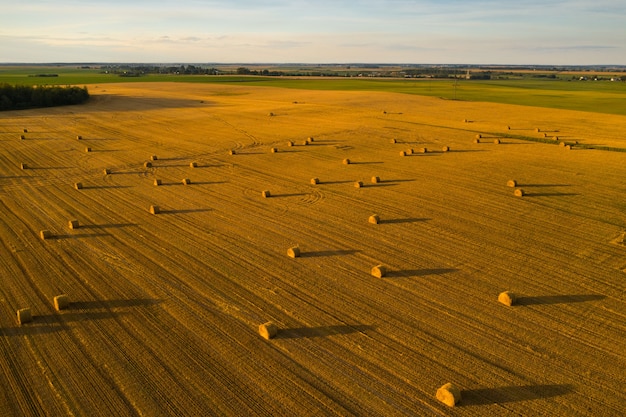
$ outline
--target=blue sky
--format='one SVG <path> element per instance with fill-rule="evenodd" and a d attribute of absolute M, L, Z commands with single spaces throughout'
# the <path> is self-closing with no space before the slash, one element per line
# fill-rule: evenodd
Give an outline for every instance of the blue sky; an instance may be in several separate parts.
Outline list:
<path fill-rule="evenodd" d="M 0 62 L 54 62 L 255 63 L 353 63 L 357 62 L 396 63 L 538 64 L 561 65 L 626 64 L 626 1 L 622 0 L 378 0 L 315 0 L 125 0 L 96 1 L 92 0 L 0 0 Z"/>

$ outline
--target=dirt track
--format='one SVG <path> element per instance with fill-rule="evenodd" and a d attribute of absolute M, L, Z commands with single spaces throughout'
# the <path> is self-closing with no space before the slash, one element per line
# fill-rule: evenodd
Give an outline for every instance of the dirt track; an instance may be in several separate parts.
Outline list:
<path fill-rule="evenodd" d="M 620 416 L 626 411 L 626 248 L 615 241 L 626 228 L 626 153 L 579 149 L 503 138 L 498 146 L 492 140 L 506 133 L 538 137 L 536 127 L 569 141 L 626 148 L 624 117 L 488 104 L 456 102 L 394 94 L 322 92 L 229 86 L 174 84 L 121 84 L 89 87 L 93 98 L 87 105 L 0 114 L 0 386 L 0 415 L 307 415 Z M 435 390 L 450 381 L 462 389 L 463 401 L 453 410 L 435 400 Z M 268 341 L 257 335 L 258 324 L 272 320 L 280 327 L 278 338 Z M 518 294 L 519 304 L 510 308 L 496 302 L 498 294 L 506 289 Z M 18 326 L 14 313 L 25 306 L 33 310 L 34 322 Z M 54 311 L 52 298 L 65 292 L 73 302 L 68 310 Z M 382 263 L 388 267 L 388 277 L 372 278 L 369 268 Z M 519 199 L 505 183 L 515 178 L 527 195 Z M 287 248 L 300 245 L 301 258 L 287 258 Z M 400 157 L 401 150 L 424 148 L 430 152 Z M 39 239 L 42 228 L 52 231 L 53 239 Z M 380 225 L 367 223 L 372 213 L 381 216 Z M 70 218 L 80 221 L 79 229 L 68 229 Z M 160 206 L 161 214 L 149 214 L 150 205 Z M 142 164 L 157 156 L 148 169 Z"/>

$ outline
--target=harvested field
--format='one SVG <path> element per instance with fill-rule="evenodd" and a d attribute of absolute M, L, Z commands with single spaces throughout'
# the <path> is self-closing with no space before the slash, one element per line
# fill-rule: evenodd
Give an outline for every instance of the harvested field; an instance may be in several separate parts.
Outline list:
<path fill-rule="evenodd" d="M 626 405 L 626 248 L 613 242 L 626 230 L 626 153 L 578 148 L 566 151 L 556 144 L 522 140 L 537 137 L 536 125 L 573 143 L 626 149 L 626 117 L 381 93 L 312 91 L 230 85 L 131 83 L 89 87 L 93 98 L 85 105 L 0 113 L 0 360 L 0 415 L 182 415 L 225 415 L 510 416 L 528 415 L 622 416 Z M 436 398 L 437 390 L 450 381 L 460 390 L 461 401 L 452 409 Z M 437 150 L 449 145 L 454 151 L 399 156 L 399 148 L 388 143 L 391 136 L 404 146 Z M 266 149 L 311 135 L 316 142 L 271 154 Z M 286 258 L 284 249 L 306 241 L 306 251 L 295 261 Z M 374 171 L 384 182 L 355 191 L 354 182 L 371 176 Z M 521 200 L 504 184 L 515 177 L 527 193 Z M 517 295 L 513 308 L 498 302 L 498 294 L 506 290 Z M 33 321 L 17 324 L 16 310 L 30 307 Z M 57 312 L 51 299 L 65 293 L 72 303 Z M 258 326 L 272 322 L 279 331 L 266 341 Z M 370 275 L 373 264 L 387 266 L 384 280 Z M 385 220 L 375 227 L 364 220 L 376 212 Z M 151 170 L 142 167 L 147 155 L 159 155 Z M 80 229 L 69 230 L 67 219 L 80 219 Z M 48 228 L 55 238 L 42 240 L 39 231 Z M 29 140 L 18 139 L 24 125 L 29 127 Z M 185 187 L 180 180 L 193 174 L 193 186 Z M 263 189 L 272 189 L 272 198 L 260 198 Z M 309 180 L 321 174 L 324 181 L 314 186 Z M 28 161 L 32 169 L 20 170 L 21 161 Z M 479 132 L 487 141 L 472 143 Z M 160 208 L 159 215 L 151 215 L 149 206 Z M 492 137 L 506 138 L 496 147 Z M 83 152 L 87 144 L 98 152 Z"/>

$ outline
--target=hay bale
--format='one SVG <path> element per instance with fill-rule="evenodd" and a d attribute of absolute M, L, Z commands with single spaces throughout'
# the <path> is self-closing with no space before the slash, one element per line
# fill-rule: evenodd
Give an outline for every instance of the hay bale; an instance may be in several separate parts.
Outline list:
<path fill-rule="evenodd" d="M 278 331 L 278 327 L 272 322 L 267 322 L 260 325 L 259 326 L 259 333 L 264 339 L 268 340 L 273 338 L 277 336 Z"/>
<path fill-rule="evenodd" d="M 411 155 L 415 153 L 414 149 L 410 148 L 406 150 L 406 154 L 408 155 Z"/>
<path fill-rule="evenodd" d="M 482 137 L 482 135 L 480 134 L 478 134 L 474 137 L 477 139 L 483 138 Z"/>
<path fill-rule="evenodd" d="M 277 153 L 278 151 L 278 149 L 274 147 L 272 147 L 271 149 L 270 147 L 270 152 L 273 153 Z"/>
<path fill-rule="evenodd" d="M 192 162 L 189 164 L 190 168 L 194 168 L 198 167 L 198 166 L 197 162 Z"/>
<path fill-rule="evenodd" d="M 61 295 L 58 295 L 53 298 L 54 306 L 57 311 L 63 310 L 68 308 L 70 303 L 68 295 L 64 294 L 59 294 Z"/>
<path fill-rule="evenodd" d="M 53 236 L 51 231 L 45 229 L 40 231 L 40 238 L 43 240 L 49 239 Z"/>
<path fill-rule="evenodd" d="M 162 184 L 162 180 L 160 179 L 155 179 L 154 181 L 154 185 L 157 186 L 163 185 Z"/>
<path fill-rule="evenodd" d="M 372 224 L 379 224 L 380 220 L 379 215 L 375 214 L 373 215 L 372 215 L 368 218 L 368 222 Z"/>
<path fill-rule="evenodd" d="M 317 177 L 310 179 L 310 183 L 313 185 L 315 185 L 319 184 L 319 179 Z"/>
<path fill-rule="evenodd" d="M 566 145 L 565 148 L 567 150 L 571 150 L 572 146 L 571 148 L 571 145 Z"/>
<path fill-rule="evenodd" d="M 375 184 L 380 183 L 381 181 L 379 177 L 378 176 L 374 176 L 371 178 L 371 182 Z"/>
<path fill-rule="evenodd" d="M 187 185 L 191 184 L 191 183 L 190 179 L 186 178 L 182 179 L 182 181 L 183 185 Z"/>
<path fill-rule="evenodd" d="M 536 128 L 535 130 L 537 133 L 541 132 L 541 129 L 540 128 Z"/>
<path fill-rule="evenodd" d="M 73 219 L 68 221 L 68 227 L 71 229 L 78 229 L 79 227 L 79 221 L 75 219 Z"/>
<path fill-rule="evenodd" d="M 351 163 L 350 159 L 346 158 L 344 159 L 343 159 L 342 163 L 346 165 L 349 165 Z"/>
<path fill-rule="evenodd" d="M 149 161 L 145 161 L 147 162 L 143 162 L 145 163 L 143 164 L 144 168 L 152 168 L 152 163 Z"/>
<path fill-rule="evenodd" d="M 555 141 L 558 141 L 559 139 L 559 137 L 558 136 L 554 136 L 551 138 Z"/>
<path fill-rule="evenodd" d="M 25 135 L 21 134 L 23 135 L 20 135 L 20 140 L 24 140 L 25 139 Z"/>
<path fill-rule="evenodd" d="M 80 182 L 78 182 L 74 184 L 74 188 L 78 190 L 83 189 L 83 184 Z"/>
<path fill-rule="evenodd" d="M 428 152 L 427 148 L 423 147 L 419 149 L 419 153 L 426 153 Z"/>
<path fill-rule="evenodd" d="M 91 147 L 86 147 L 85 149 L 85 153 L 86 152 L 88 153 L 92 151 Z"/>
<path fill-rule="evenodd" d="M 300 251 L 299 247 L 295 246 L 297 247 L 292 247 L 287 250 L 287 255 L 291 258 L 295 258 L 300 257 Z"/>
<path fill-rule="evenodd" d="M 405 156 L 407 155 L 406 151 L 400 151 L 400 156 L 404 157 Z"/>
<path fill-rule="evenodd" d="M 151 214 L 153 214 L 155 215 L 160 213 L 160 209 L 159 206 L 153 205 L 151 205 L 149 210 Z"/>
<path fill-rule="evenodd" d="M 513 188 L 517 186 L 517 184 L 516 180 L 511 180 L 507 181 L 507 187 L 511 187 Z"/>
<path fill-rule="evenodd" d="M 262 191 L 262 196 L 263 198 L 267 198 L 271 197 L 271 194 L 269 190 L 266 190 Z"/>
<path fill-rule="evenodd" d="M 383 265 L 376 265 L 378 266 L 374 266 L 371 270 L 371 275 L 378 278 L 381 278 L 385 276 L 387 272 L 386 267 Z"/>
<path fill-rule="evenodd" d="M 468 119 L 463 119 L 463 123 L 468 123 Z"/>
<path fill-rule="evenodd" d="M 515 304 L 516 300 L 516 295 L 510 291 L 506 291 L 501 293 L 498 295 L 498 301 L 503 304 L 509 306 L 511 306 Z"/>
<path fill-rule="evenodd" d="M 444 146 L 442 149 L 443 152 L 448 152 L 450 151 L 450 147 L 448 146 Z"/>
<path fill-rule="evenodd" d="M 514 195 L 517 197 L 521 197 L 525 195 L 524 189 L 518 188 L 514 190 Z"/>
<path fill-rule="evenodd" d="M 543 137 L 546 138 L 548 136 L 547 133 L 543 133 Z"/>
<path fill-rule="evenodd" d="M 23 131 L 23 133 L 28 133 L 28 129 L 24 128 Z"/>
<path fill-rule="evenodd" d="M 273 112 L 269 112 L 268 115 L 269 116 L 271 117 L 275 115 Z"/>
<path fill-rule="evenodd" d="M 229 151 L 229 155 L 236 155 L 236 150 L 232 149 L 230 150 Z"/>
<path fill-rule="evenodd" d="M 290 147 L 294 146 L 294 142 L 292 141 L 288 141 L 287 144 L 288 147 Z"/>
<path fill-rule="evenodd" d="M 308 143 L 312 143 L 314 142 L 314 138 L 312 137 L 308 137 L 307 140 Z"/>
<path fill-rule="evenodd" d="M 82 136 L 81 135 L 77 135 L 76 138 L 78 140 L 82 140 Z"/>
<path fill-rule="evenodd" d="M 501 140 L 497 138 L 495 139 L 494 139 L 493 143 L 496 144 L 500 144 L 501 142 Z"/>
<path fill-rule="evenodd" d="M 565 142 L 561 142 L 558 144 L 562 147 L 565 147 L 566 145 L 566 143 Z"/>
<path fill-rule="evenodd" d="M 478 138 L 477 137 L 474 141 L 474 143 L 479 144 L 480 143 L 480 139 Z"/>
<path fill-rule="evenodd" d="M 511 128 L 508 124 L 506 127 L 507 130 L 511 130 Z"/>
<path fill-rule="evenodd" d="M 460 389 L 451 383 L 446 383 L 437 390 L 436 395 L 437 400 L 441 402 L 450 407 L 453 407 L 461 401 L 461 393 Z"/>
<path fill-rule="evenodd" d="M 21 325 L 27 323 L 32 322 L 32 313 L 30 308 L 23 308 L 17 310 L 17 321 L 19 325 Z"/>
<path fill-rule="evenodd" d="M 392 138 L 390 141 L 391 144 L 395 144 L 397 143 L 397 139 L 396 138 Z"/>
<path fill-rule="evenodd" d="M 354 186 L 357 188 L 361 188 L 363 187 L 363 183 L 362 181 L 358 181 L 354 183 Z"/>
<path fill-rule="evenodd" d="M 106 167 L 103 171 L 105 175 L 111 174 L 111 170 L 107 168 Z"/>
<path fill-rule="evenodd" d="M 28 169 L 28 164 L 25 163 L 21 163 L 20 166 L 21 169 L 24 170 Z"/>
<path fill-rule="evenodd" d="M 158 160 L 158 156 L 156 155 L 151 155 L 150 159 L 153 161 L 154 161 Z"/>
<path fill-rule="evenodd" d="M 305 146 L 309 145 L 308 141 L 304 140 L 302 143 L 303 146 Z"/>

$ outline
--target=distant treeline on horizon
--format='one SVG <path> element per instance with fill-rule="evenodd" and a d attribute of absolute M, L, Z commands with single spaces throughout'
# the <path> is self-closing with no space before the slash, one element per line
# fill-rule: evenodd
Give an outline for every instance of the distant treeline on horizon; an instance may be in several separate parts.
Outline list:
<path fill-rule="evenodd" d="M 57 86 L 37 86 L 13 85 L 3 82 L 0 86 L 0 111 L 45 107 L 78 104 L 85 102 L 90 97 L 86 87 L 82 87 L 69 86 L 65 87 Z"/>

